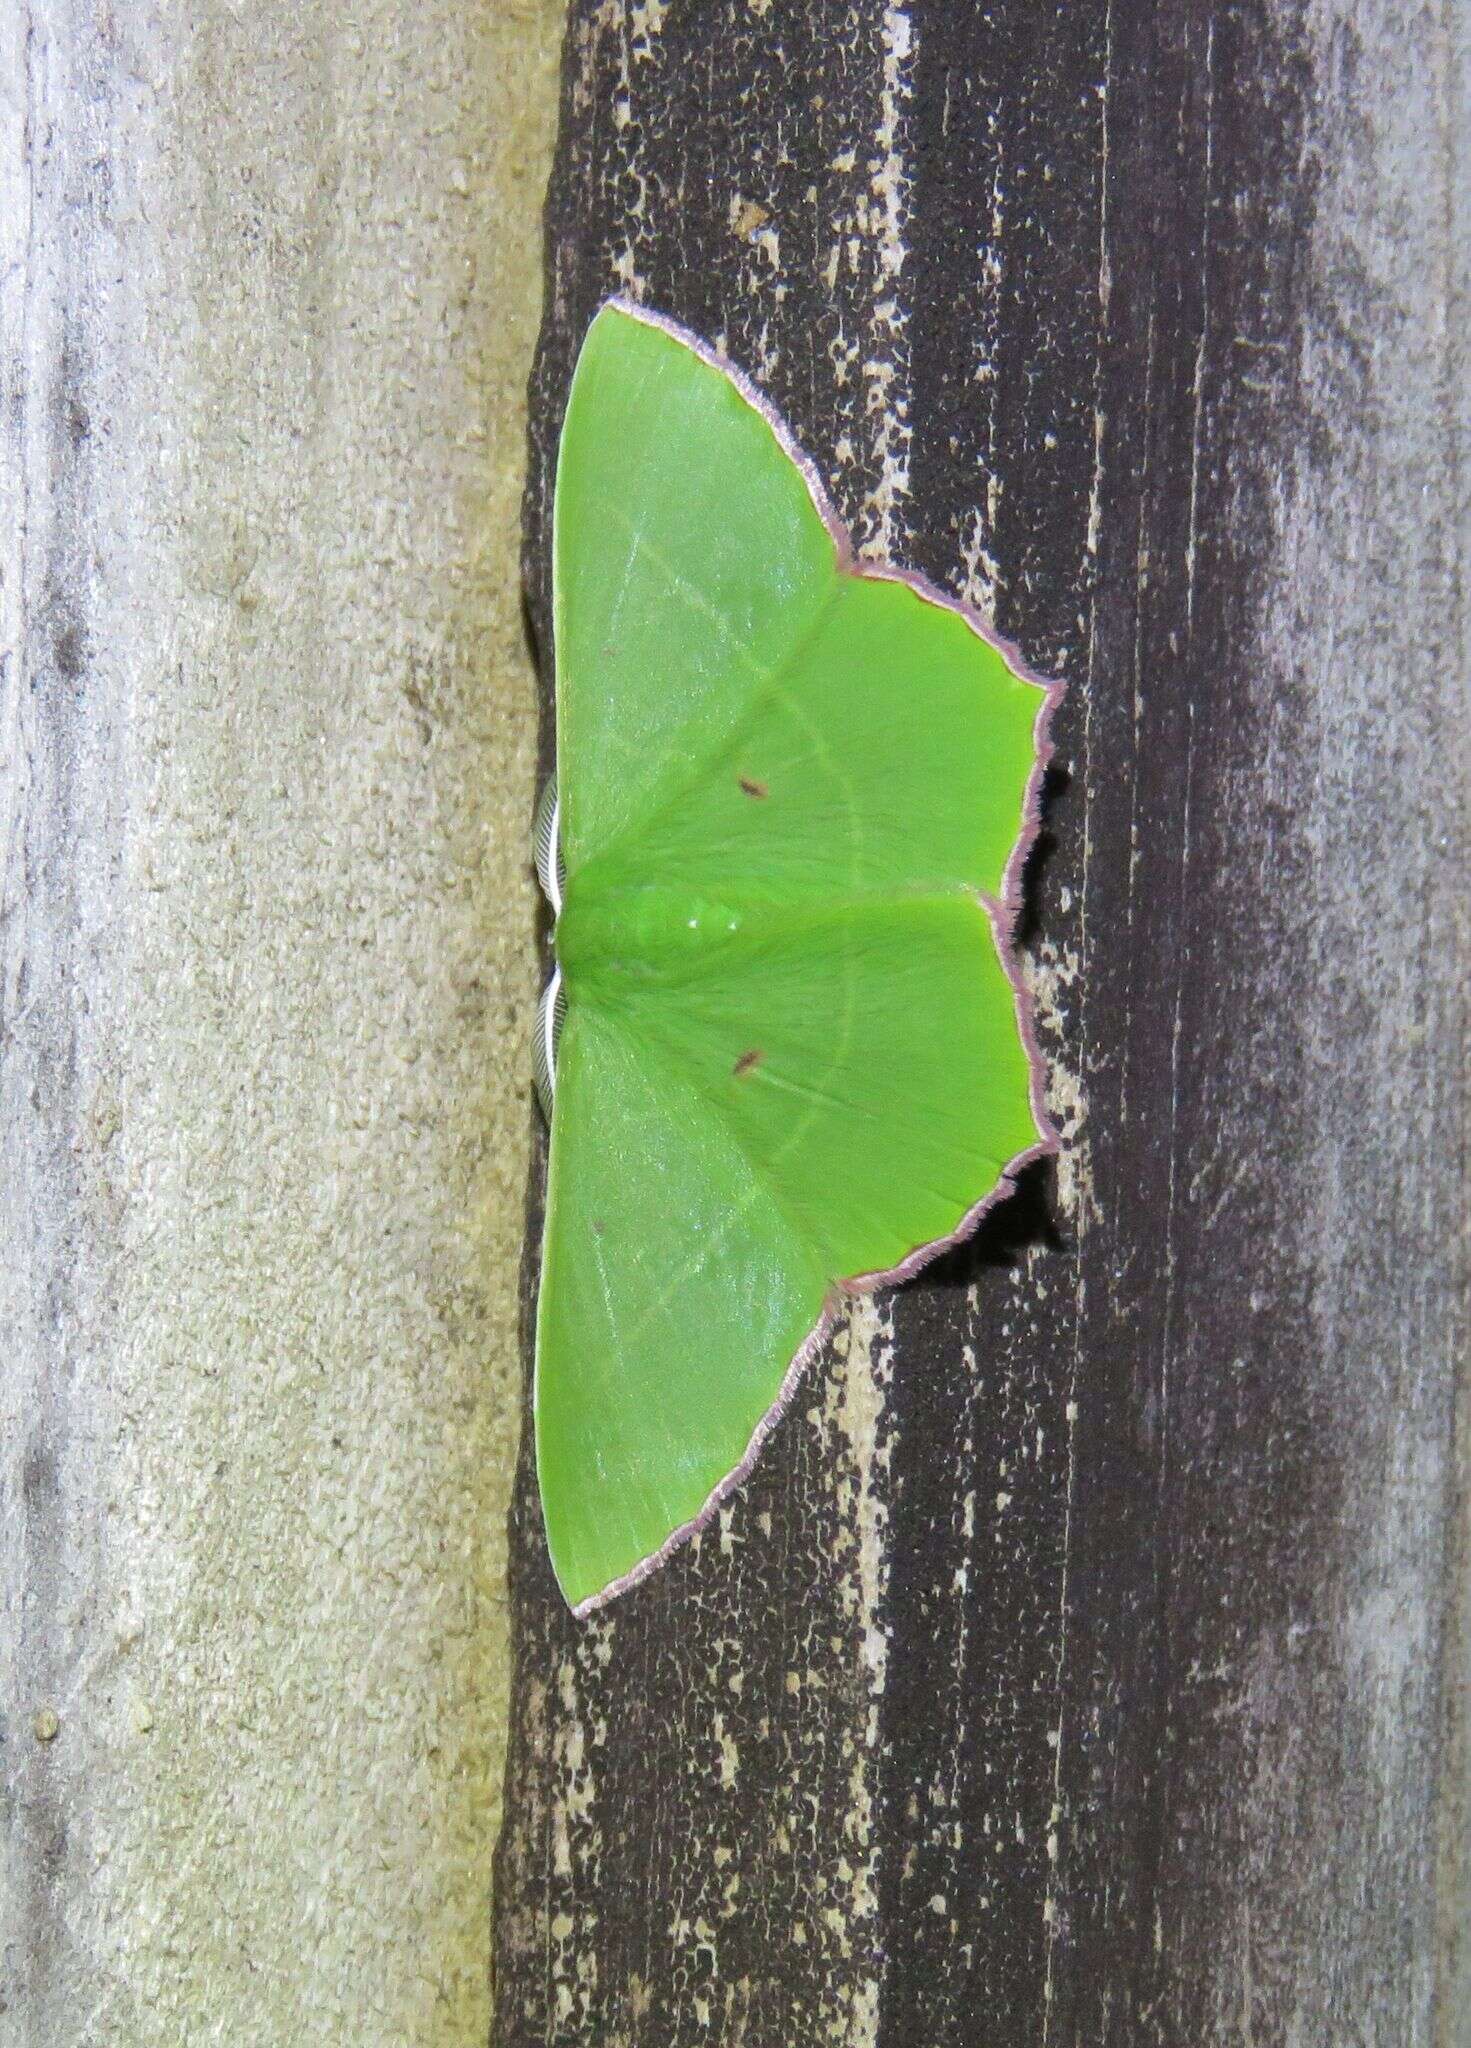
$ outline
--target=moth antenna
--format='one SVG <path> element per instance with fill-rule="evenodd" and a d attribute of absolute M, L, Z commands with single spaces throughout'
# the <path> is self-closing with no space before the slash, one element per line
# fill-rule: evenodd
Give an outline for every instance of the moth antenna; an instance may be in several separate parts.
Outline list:
<path fill-rule="evenodd" d="M 541 996 L 537 1010 L 533 1035 L 533 1067 L 537 1096 L 545 1119 L 550 1126 L 555 1088 L 556 1055 L 567 1010 L 567 1001 L 560 970 L 556 969 Z"/>
<path fill-rule="evenodd" d="M 536 809 L 533 838 L 535 867 L 541 887 L 555 918 L 561 911 L 565 884 L 565 868 L 560 845 L 560 806 L 556 776 L 552 775 L 545 784 Z"/>

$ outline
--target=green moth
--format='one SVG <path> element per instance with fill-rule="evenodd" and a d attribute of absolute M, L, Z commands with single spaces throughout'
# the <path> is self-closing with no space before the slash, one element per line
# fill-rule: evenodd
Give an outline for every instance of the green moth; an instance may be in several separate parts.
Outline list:
<path fill-rule="evenodd" d="M 557 778 L 538 819 L 538 865 L 554 911 L 557 969 L 537 1021 L 538 1066 L 552 1126 L 534 1371 L 537 1469 L 551 1559 L 567 1601 L 581 1613 L 643 1576 L 707 1518 L 748 1467 L 845 1295 L 901 1278 L 971 1230 L 1022 1163 L 1054 1145 L 1010 936 L 1057 695 L 964 608 L 916 577 L 858 562 L 810 464 L 753 386 L 693 335 L 637 306 L 613 299 L 592 320 L 573 375 L 557 465 L 553 529 Z"/>

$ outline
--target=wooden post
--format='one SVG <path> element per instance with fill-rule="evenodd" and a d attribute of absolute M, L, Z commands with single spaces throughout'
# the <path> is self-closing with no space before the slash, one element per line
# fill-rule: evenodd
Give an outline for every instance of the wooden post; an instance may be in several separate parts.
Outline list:
<path fill-rule="evenodd" d="M 0 10 L 0 322 L 4 366 L 0 680 L 0 2032 L 6 2048 L 313 2043 L 315 2048 L 466 2048 L 488 2030 L 487 1903 L 505 1709 L 503 1530 L 515 1435 L 514 1277 L 527 1155 L 534 717 L 514 568 L 524 385 L 539 298 L 537 223 L 552 127 L 560 6 L 252 0 L 250 5 L 25 0 Z"/>
<path fill-rule="evenodd" d="M 1466 1952 L 1466 1529 L 1454 1433 L 1466 1338 L 1466 819 L 1464 18 L 1378 0 L 953 5 L 574 0 L 548 227 L 550 296 L 535 380 L 527 558 L 546 670 L 551 462 L 573 353 L 599 300 L 622 288 L 724 344 L 790 418 L 864 545 L 984 604 L 1038 667 L 1068 679 L 1046 843 L 1033 864 L 1025 937 L 1065 1151 L 960 1256 L 855 1315 L 714 1533 L 590 1624 L 571 1622 L 550 1582 L 528 1466 L 514 1519 L 515 1711 L 497 1900 L 500 2048 L 854 2045 L 900 2048 L 1471 2041 Z"/>

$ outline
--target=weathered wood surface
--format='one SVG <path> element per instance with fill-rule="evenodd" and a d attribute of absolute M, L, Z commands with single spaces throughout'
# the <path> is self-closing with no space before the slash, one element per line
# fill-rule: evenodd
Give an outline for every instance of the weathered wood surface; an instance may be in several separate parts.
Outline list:
<path fill-rule="evenodd" d="M 465 2048 L 488 2031 L 487 1904 L 505 1714 L 504 1529 L 516 1424 L 515 1277 L 526 1165 L 532 892 L 526 857 L 536 724 L 515 579 L 525 388 L 539 303 L 537 227 L 555 114 L 561 6 L 251 0 L 251 5 L 18 0 L 0 8 L 0 340 L 4 360 L 0 564 L 0 2033 L 4 2047 Z"/>
<path fill-rule="evenodd" d="M 859 1316 L 833 1346 L 718 1532 L 587 1626 L 557 1603 L 524 1462 L 513 1533 L 514 1721 L 498 1889 L 499 2048 L 1015 2044 L 1446 2048 L 1471 2041 L 1465 1953 L 1465 1548 L 1452 1443 L 1466 1317 L 1466 649 L 1463 635 L 1466 15 L 1382 1 L 957 6 L 574 0 L 549 219 L 549 307 L 534 386 L 527 553 L 539 642 L 549 658 L 547 519 L 558 414 L 584 323 L 609 289 L 631 290 L 726 344 L 790 417 L 863 542 L 986 604 L 1037 665 L 1069 679 L 1048 842 L 1034 864 L 1026 937 L 1065 1152 L 960 1257 Z"/>

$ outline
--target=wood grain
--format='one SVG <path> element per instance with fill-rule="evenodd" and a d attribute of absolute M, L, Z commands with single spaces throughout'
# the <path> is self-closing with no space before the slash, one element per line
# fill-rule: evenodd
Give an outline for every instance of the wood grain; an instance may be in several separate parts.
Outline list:
<path fill-rule="evenodd" d="M 550 1583 L 527 1465 L 513 1523 L 515 1711 L 497 1897 L 501 2048 L 987 2044 L 1465 2044 L 1465 1566 L 1454 1408 L 1466 1353 L 1466 661 L 1464 16 L 1397 4 L 936 5 L 573 0 L 548 227 L 549 301 L 534 386 L 526 561 L 547 683 L 550 463 L 575 347 L 603 295 L 629 289 L 726 346 L 793 422 L 863 544 L 984 603 L 1037 666 L 1068 678 L 1046 840 L 1032 866 L 1025 938 L 1066 1149 L 960 1255 L 857 1317 L 831 1348 L 717 1533 L 589 1625 L 571 1623 Z"/>
<path fill-rule="evenodd" d="M 535 230 L 551 143 L 561 11 L 555 0 L 394 10 L 351 1 L 19 0 L 0 9 L 0 1554 L 0 2040 L 6 2048 L 466 2048 L 487 2034 L 486 1905 L 507 1708 L 503 1538 L 519 1402 L 514 1291 L 526 1163 L 533 887 L 526 862 L 536 724 L 515 579 L 525 389 L 540 295 Z"/>

